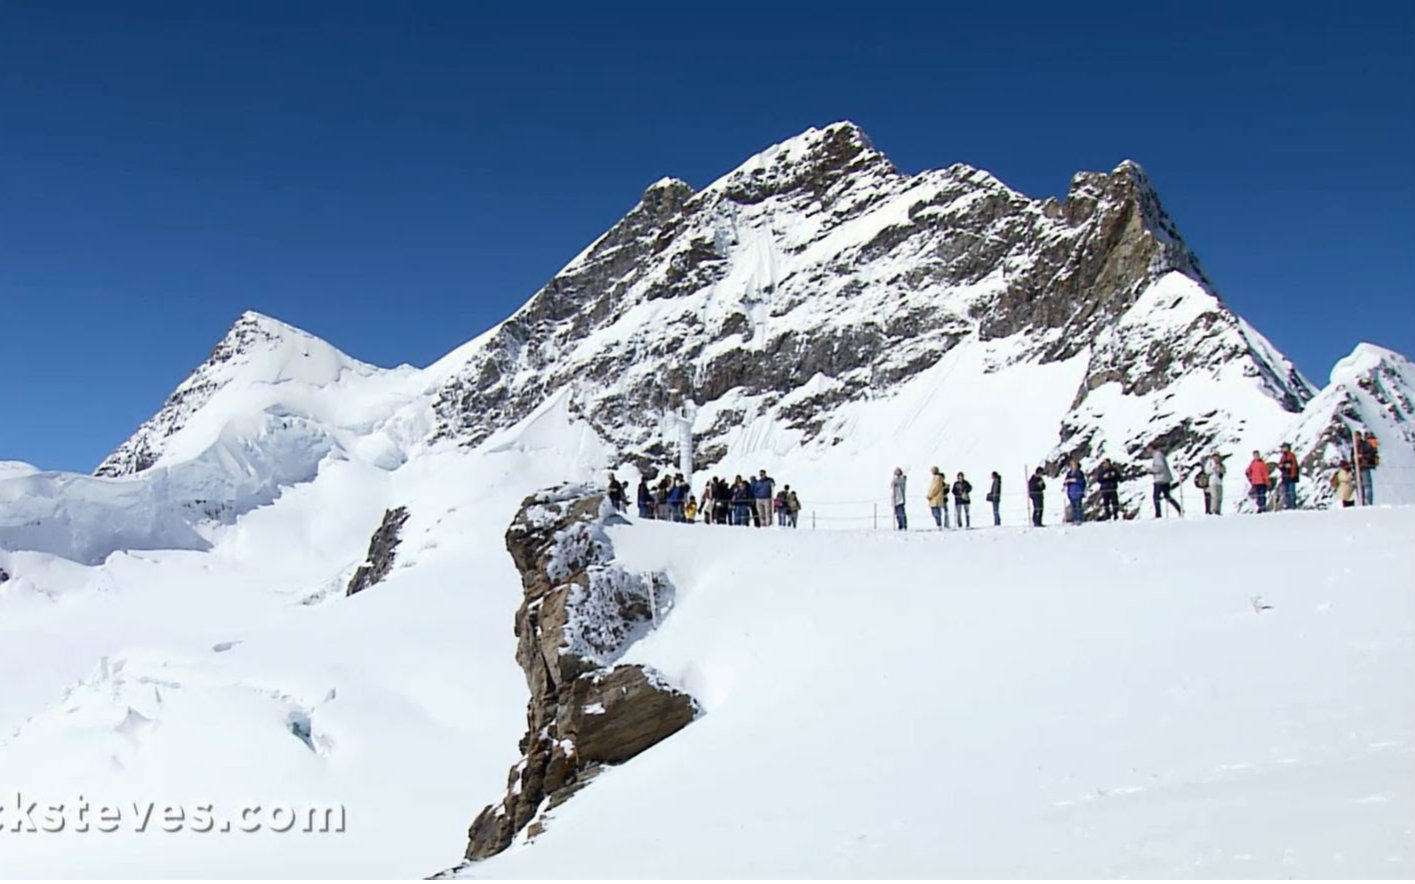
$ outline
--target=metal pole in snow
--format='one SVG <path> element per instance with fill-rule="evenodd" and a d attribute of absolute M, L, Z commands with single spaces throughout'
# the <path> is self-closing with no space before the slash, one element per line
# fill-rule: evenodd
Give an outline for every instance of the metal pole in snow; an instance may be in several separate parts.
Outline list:
<path fill-rule="evenodd" d="M 877 503 L 873 503 L 872 508 L 873 527 L 876 531 L 878 528 L 878 508 Z"/>
<path fill-rule="evenodd" d="M 811 514 L 811 527 L 813 531 L 816 530 L 816 514 L 814 509 Z"/>
<path fill-rule="evenodd" d="M 657 618 L 658 614 L 656 600 L 656 575 L 651 574 L 649 578 L 649 587 L 652 625 L 656 629 L 658 625 Z"/>

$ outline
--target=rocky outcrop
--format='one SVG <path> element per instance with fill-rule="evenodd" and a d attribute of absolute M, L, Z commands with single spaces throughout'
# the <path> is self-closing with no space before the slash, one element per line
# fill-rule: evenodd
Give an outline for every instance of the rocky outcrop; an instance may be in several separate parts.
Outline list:
<path fill-rule="evenodd" d="M 506 797 L 481 811 L 470 827 L 466 858 L 481 860 L 504 850 L 524 828 L 532 838 L 546 826 L 547 814 L 590 781 L 603 765 L 622 763 L 686 726 L 699 712 L 696 702 L 649 667 L 614 663 L 629 645 L 649 631 L 672 606 L 671 585 L 659 574 L 634 574 L 614 563 L 612 547 L 603 528 L 619 518 L 600 493 L 570 484 L 526 498 L 506 535 L 507 549 L 522 576 L 523 601 L 516 615 L 517 660 L 525 673 L 531 695 L 527 708 L 527 731 L 519 746 L 523 757 L 509 770 Z"/>
<path fill-rule="evenodd" d="M 346 596 L 350 596 L 366 589 L 382 581 L 392 569 L 396 551 L 401 539 L 401 531 L 409 516 L 407 507 L 400 507 L 386 510 L 380 525 L 372 535 L 366 560 L 356 571 L 347 585 Z"/>

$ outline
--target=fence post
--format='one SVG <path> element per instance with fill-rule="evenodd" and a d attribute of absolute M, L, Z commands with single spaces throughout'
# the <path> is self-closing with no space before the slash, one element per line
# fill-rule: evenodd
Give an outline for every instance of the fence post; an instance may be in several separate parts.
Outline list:
<path fill-rule="evenodd" d="M 814 509 L 811 514 L 811 528 L 813 531 L 816 530 L 816 514 Z"/>
<path fill-rule="evenodd" d="M 878 507 L 877 503 L 872 504 L 872 509 L 873 527 L 876 531 L 878 528 Z"/>
<path fill-rule="evenodd" d="M 658 614 L 656 600 L 656 585 L 657 579 L 656 574 L 651 574 L 649 578 L 649 587 L 652 625 L 656 629 L 658 626 Z"/>

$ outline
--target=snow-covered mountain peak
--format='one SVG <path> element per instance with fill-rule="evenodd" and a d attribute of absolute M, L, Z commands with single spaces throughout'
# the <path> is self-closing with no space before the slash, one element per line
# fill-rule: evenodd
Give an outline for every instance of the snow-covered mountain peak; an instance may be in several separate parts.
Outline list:
<path fill-rule="evenodd" d="M 1411 373 L 1412 362 L 1403 355 L 1387 348 L 1367 342 L 1362 342 L 1357 345 L 1350 354 L 1337 362 L 1331 372 L 1329 380 L 1332 384 L 1355 381 L 1382 370 Z"/>
<path fill-rule="evenodd" d="M 239 317 L 200 365 L 171 393 L 160 410 L 99 465 L 94 474 L 112 477 L 141 472 L 156 464 L 168 446 L 168 440 L 184 428 L 213 398 L 228 388 L 244 391 L 263 386 L 290 384 L 307 387 L 325 387 L 348 375 L 370 377 L 385 371 L 352 358 L 321 339 L 295 327 L 255 311 L 247 311 Z"/>

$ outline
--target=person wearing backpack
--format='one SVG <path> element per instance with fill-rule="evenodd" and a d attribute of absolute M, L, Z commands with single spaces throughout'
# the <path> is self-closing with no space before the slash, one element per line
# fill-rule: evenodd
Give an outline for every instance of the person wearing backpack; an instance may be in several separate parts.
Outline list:
<path fill-rule="evenodd" d="M 948 527 L 948 515 L 947 502 L 948 488 L 943 475 L 939 467 L 935 466 L 931 468 L 932 478 L 926 494 L 927 502 L 931 513 L 936 523 L 936 527 L 940 529 Z"/>
<path fill-rule="evenodd" d="M 991 503 L 995 526 L 1000 526 L 1000 510 L 1001 488 L 1002 478 L 999 472 L 993 471 L 991 474 L 991 482 L 990 489 L 985 499 Z"/>
<path fill-rule="evenodd" d="M 1121 478 L 1120 473 L 1109 458 L 1104 458 L 1096 472 L 1095 477 L 1099 490 L 1101 507 L 1101 520 L 1110 520 L 1119 519 L 1121 515 L 1118 492 L 1118 488 Z"/>
<path fill-rule="evenodd" d="M 798 520 L 801 504 L 797 494 L 789 485 L 785 485 L 785 490 L 787 497 L 787 515 L 789 527 L 794 528 L 798 527 Z"/>
<path fill-rule="evenodd" d="M 1206 497 L 1207 509 L 1212 515 L 1221 515 L 1221 510 L 1223 498 L 1223 480 L 1225 469 L 1221 455 L 1216 450 L 1206 461 L 1204 467 L 1207 477 Z"/>
<path fill-rule="evenodd" d="M 1027 483 L 1029 500 L 1032 511 L 1032 524 L 1036 527 L 1043 527 L 1043 511 L 1045 487 L 1044 473 L 1043 468 L 1039 466 Z"/>
<path fill-rule="evenodd" d="M 1086 483 L 1086 479 L 1078 460 L 1073 459 L 1065 476 L 1064 487 L 1068 498 L 1070 509 L 1070 523 L 1075 524 L 1082 524 L 1084 520 L 1083 506 Z"/>
<path fill-rule="evenodd" d="M 1204 500 L 1205 514 L 1208 515 L 1212 514 L 1211 502 L 1207 492 L 1209 480 L 1206 470 L 1202 464 L 1199 469 L 1195 472 L 1193 479 L 1193 483 L 1200 493 Z"/>
<path fill-rule="evenodd" d="M 1283 495 L 1284 509 L 1297 509 L 1297 486 L 1300 475 L 1300 468 L 1298 460 L 1289 443 L 1284 442 L 1281 446 L 1281 451 L 1278 463 L 1278 467 Z"/>
<path fill-rule="evenodd" d="M 1271 479 L 1268 465 L 1263 459 L 1259 451 L 1255 450 L 1253 454 L 1253 458 L 1246 470 L 1246 476 L 1250 484 L 1251 492 L 1256 504 L 1257 512 L 1261 513 L 1267 511 L 1267 503 L 1268 491 Z"/>
<path fill-rule="evenodd" d="M 961 471 L 952 487 L 955 504 L 955 515 L 954 526 L 959 529 L 966 528 L 971 528 L 970 509 L 970 496 L 972 487 Z"/>
<path fill-rule="evenodd" d="M 1379 441 L 1373 433 L 1356 434 L 1356 455 L 1355 459 L 1360 490 L 1360 501 L 1363 506 L 1373 505 L 1373 472 L 1379 465 Z"/>

